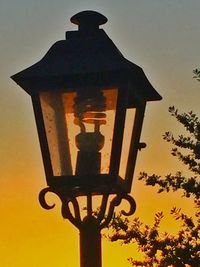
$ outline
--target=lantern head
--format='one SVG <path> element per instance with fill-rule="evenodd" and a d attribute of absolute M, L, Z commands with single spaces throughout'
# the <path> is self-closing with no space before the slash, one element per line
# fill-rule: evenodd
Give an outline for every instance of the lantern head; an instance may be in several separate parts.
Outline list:
<path fill-rule="evenodd" d="M 32 66 L 12 76 L 12 79 L 31 95 L 42 153 L 47 182 L 50 187 L 63 187 L 70 191 L 76 191 L 79 196 L 87 193 L 100 194 L 104 192 L 130 192 L 138 149 L 145 145 L 140 143 L 140 138 L 146 102 L 161 99 L 161 97 L 150 84 L 141 68 L 125 59 L 111 40 L 99 26 L 107 21 L 106 17 L 94 11 L 83 11 L 72 17 L 71 21 L 79 26 L 78 31 L 70 31 L 66 33 L 66 40 L 56 42 L 42 59 Z"/>

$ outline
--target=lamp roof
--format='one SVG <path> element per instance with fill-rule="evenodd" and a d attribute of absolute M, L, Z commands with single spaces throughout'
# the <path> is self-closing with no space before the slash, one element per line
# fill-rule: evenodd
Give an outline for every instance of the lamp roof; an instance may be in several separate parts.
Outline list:
<path fill-rule="evenodd" d="M 160 100 L 161 96 L 157 92 L 152 86 L 146 77 L 143 71 L 140 67 L 129 61 L 124 57 L 104 31 L 103 29 L 99 29 L 99 25 L 106 23 L 107 18 L 97 12 L 91 11 L 84 11 L 74 15 L 71 19 L 71 21 L 79 26 L 79 31 L 66 31 L 66 40 L 57 41 L 40 61 L 26 69 L 10 77 L 26 91 L 32 95 L 34 92 L 46 89 L 55 90 L 59 88 L 68 88 L 91 83 L 91 85 L 114 85 L 119 82 L 121 83 L 129 81 L 133 87 L 130 86 L 130 91 L 137 87 L 137 91 L 141 93 L 143 98 L 147 101 L 156 100 Z"/>

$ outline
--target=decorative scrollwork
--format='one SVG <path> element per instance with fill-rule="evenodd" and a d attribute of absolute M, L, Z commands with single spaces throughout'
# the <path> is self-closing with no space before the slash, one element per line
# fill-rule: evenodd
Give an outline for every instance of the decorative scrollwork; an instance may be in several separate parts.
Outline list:
<path fill-rule="evenodd" d="M 60 199 L 62 204 L 61 211 L 63 218 L 67 219 L 74 225 L 78 228 L 80 228 L 81 224 L 81 220 L 80 211 L 79 205 L 77 200 L 76 197 L 73 196 L 69 194 L 65 194 L 63 190 L 60 189 L 60 190 L 52 188 L 49 187 L 42 190 L 39 195 L 39 201 L 41 205 L 43 208 L 48 210 L 54 208 L 56 204 L 50 205 L 46 202 L 45 195 L 50 192 L 56 194 Z M 69 204 L 71 202 L 74 210 L 74 217 L 70 209 Z"/>
<path fill-rule="evenodd" d="M 100 226 L 102 230 L 106 225 L 107 227 L 110 222 L 114 213 L 114 211 L 115 207 L 119 206 L 122 200 L 124 199 L 128 201 L 130 205 L 130 210 L 127 212 L 123 210 L 122 209 L 121 213 L 126 216 L 130 216 L 130 215 L 134 214 L 134 213 L 136 209 L 136 205 L 135 201 L 130 195 L 124 194 L 119 194 L 115 196 L 110 203 L 110 204 L 107 216 L 106 216 L 104 221 L 103 222 Z"/>
<path fill-rule="evenodd" d="M 46 203 L 45 195 L 49 192 L 50 192 L 54 193 L 52 189 L 48 188 L 45 188 L 40 192 L 39 197 L 39 201 L 42 207 L 45 209 L 49 210 L 55 207 L 55 204 L 51 205 L 48 205 L 47 201 Z"/>
<path fill-rule="evenodd" d="M 89 218 L 94 219 L 99 226 L 100 230 L 106 227 L 110 222 L 114 213 L 115 208 L 120 205 L 123 199 L 129 202 L 130 208 L 128 212 L 123 210 L 121 212 L 123 215 L 128 216 L 132 215 L 135 212 L 136 206 L 135 200 L 131 196 L 127 194 L 123 194 L 119 193 L 111 200 L 109 204 L 108 204 L 109 197 L 109 193 L 102 194 L 102 198 L 99 210 L 93 211 L 92 208 L 92 194 L 90 193 L 86 194 L 87 200 L 87 205 L 86 209 L 87 211 L 87 215 L 85 218 L 81 219 L 80 205 L 77 199 L 76 193 L 70 192 L 65 191 L 67 190 L 60 189 L 60 190 L 53 188 L 45 188 L 40 192 L 39 197 L 39 201 L 42 207 L 48 210 L 54 208 L 56 204 L 50 205 L 47 203 L 45 198 L 46 194 L 50 192 L 56 194 L 60 198 L 62 205 L 61 210 L 63 218 L 67 219 L 75 226 L 79 229 L 81 229 L 84 220 Z M 71 211 L 70 202 L 73 208 L 73 211 Z M 109 205 L 107 215 L 106 210 L 108 205 Z"/>
<path fill-rule="evenodd" d="M 102 202 L 100 207 L 99 212 L 97 216 L 98 223 L 101 224 L 102 220 L 105 218 L 105 214 L 108 200 L 109 196 L 109 194 L 104 194 L 102 198 Z"/>
<path fill-rule="evenodd" d="M 134 214 L 136 209 L 136 203 L 134 199 L 129 195 L 125 194 L 127 195 L 123 195 L 122 198 L 123 199 L 127 200 L 129 202 L 130 206 L 130 210 L 127 212 L 123 210 L 120 212 L 125 216 L 130 216 Z"/>
<path fill-rule="evenodd" d="M 62 202 L 62 214 L 63 218 L 67 219 L 75 226 L 79 229 L 81 226 L 81 221 L 80 210 L 78 202 L 76 198 L 75 197 L 71 197 L 66 200 L 66 203 Z M 71 202 L 74 210 L 74 216 L 73 216 L 71 211 L 69 207 L 69 203 Z"/>

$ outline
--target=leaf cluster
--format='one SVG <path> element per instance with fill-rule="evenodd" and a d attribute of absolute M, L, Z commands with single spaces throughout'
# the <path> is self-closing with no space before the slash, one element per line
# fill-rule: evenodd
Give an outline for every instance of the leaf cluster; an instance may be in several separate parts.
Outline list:
<path fill-rule="evenodd" d="M 198 199 L 200 196 L 200 133 L 200 121 L 197 116 L 197 115 L 192 112 L 184 113 L 180 114 L 175 107 L 170 107 L 169 110 L 172 116 L 176 118 L 185 128 L 188 135 L 186 136 L 181 134 L 176 139 L 171 132 L 166 132 L 163 137 L 164 140 L 171 143 L 173 146 L 171 152 L 172 156 L 177 157 L 191 172 L 191 176 L 188 178 L 182 175 L 183 174 L 179 171 L 174 175 L 168 174 L 162 178 L 161 176 L 155 174 L 149 175 L 145 172 L 140 172 L 139 180 L 143 180 L 146 185 L 154 186 L 158 185 L 158 194 L 164 191 L 169 192 L 170 190 L 175 191 L 182 189 L 184 196 L 188 197 L 192 196 Z"/>
<path fill-rule="evenodd" d="M 111 223 L 113 234 L 109 237 L 111 241 L 121 240 L 123 244 L 137 243 L 138 247 L 138 250 L 144 254 L 144 260 L 140 261 L 134 260 L 131 256 L 128 260 L 132 266 L 160 266 L 164 267 L 171 266 L 186 266 L 186 264 L 193 266 L 200 266 L 200 237 L 199 233 L 200 229 L 200 219 L 196 213 L 197 222 L 194 222 L 194 220 L 181 212 L 181 210 L 174 207 L 171 212 L 175 219 L 181 221 L 182 227 L 180 231 L 175 235 L 171 235 L 166 232 L 163 233 L 159 231 L 159 227 L 164 214 L 161 212 L 155 213 L 154 224 L 151 226 L 145 224 L 138 218 L 134 218 L 131 222 L 127 219 L 123 220 L 120 216 L 115 216 L 115 224 Z"/>
<path fill-rule="evenodd" d="M 193 74 L 196 75 L 192 77 L 198 80 L 199 82 L 200 80 L 200 69 L 197 68 L 193 70 Z"/>

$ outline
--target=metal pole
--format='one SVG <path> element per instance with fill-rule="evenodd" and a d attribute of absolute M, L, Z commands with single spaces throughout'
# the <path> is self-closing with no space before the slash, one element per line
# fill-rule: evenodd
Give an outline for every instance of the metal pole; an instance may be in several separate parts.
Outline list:
<path fill-rule="evenodd" d="M 82 226 L 80 230 L 80 266 L 83 267 L 100 267 L 102 266 L 101 253 L 101 236 L 99 223 L 95 217 L 92 216 L 88 217 L 88 216 L 84 218 L 84 220 Z"/>

